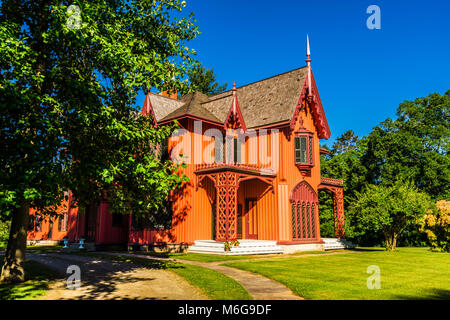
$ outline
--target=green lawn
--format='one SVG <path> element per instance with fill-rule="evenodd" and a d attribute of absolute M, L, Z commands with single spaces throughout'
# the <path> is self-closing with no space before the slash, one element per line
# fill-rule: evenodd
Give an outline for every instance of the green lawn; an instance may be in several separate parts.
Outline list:
<path fill-rule="evenodd" d="M 25 274 L 26 280 L 24 283 L 9 285 L 0 284 L 0 300 L 32 300 L 44 294 L 47 290 L 50 282 L 59 278 L 61 276 L 56 271 L 34 261 L 27 260 L 25 263 Z"/>
<path fill-rule="evenodd" d="M 294 293 L 307 299 L 383 299 L 387 300 L 396 299 L 450 299 L 450 253 L 435 253 L 426 248 L 400 248 L 395 252 L 387 252 L 382 249 L 374 248 L 360 248 L 357 253 L 309 257 L 296 257 L 267 260 L 232 262 L 225 265 L 261 274 L 284 284 L 290 288 Z M 372 265 L 379 266 L 381 273 L 381 290 L 368 290 L 367 285 L 367 280 L 370 275 L 366 273 L 367 268 Z"/>
<path fill-rule="evenodd" d="M 111 260 L 132 263 L 152 268 L 165 269 L 173 272 L 184 278 L 188 282 L 192 285 L 199 288 L 205 295 L 214 300 L 252 300 L 252 298 L 242 286 L 242 285 L 233 279 L 218 272 L 207 268 L 186 264 L 135 257 L 123 256 L 119 254 L 115 255 L 92 253 L 84 253 L 84 255 L 92 256 L 107 260 Z"/>
<path fill-rule="evenodd" d="M 232 261 L 237 260 L 258 259 L 284 256 L 289 257 L 302 255 L 309 254 L 326 254 L 332 251 L 306 251 L 287 255 L 266 255 L 268 256 L 260 255 L 239 255 L 235 256 L 225 255 L 205 254 L 201 253 L 163 253 L 141 252 L 131 252 L 137 255 L 145 255 L 155 257 L 166 258 L 170 258 L 190 261 L 205 262 L 211 262 Z"/>

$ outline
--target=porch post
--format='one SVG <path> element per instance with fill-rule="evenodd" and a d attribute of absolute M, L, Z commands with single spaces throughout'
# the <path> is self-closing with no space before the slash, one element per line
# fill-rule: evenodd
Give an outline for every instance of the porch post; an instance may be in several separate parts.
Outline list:
<path fill-rule="evenodd" d="M 343 193 L 343 189 L 341 188 L 334 188 L 334 195 L 333 199 L 334 205 L 335 230 L 335 237 L 338 238 L 344 238 L 345 236 L 345 221 L 344 208 Z"/>
<path fill-rule="evenodd" d="M 222 241 L 235 240 L 237 237 L 237 176 L 235 173 L 228 172 L 218 173 L 217 184 L 217 201 L 216 238 L 217 241 Z"/>

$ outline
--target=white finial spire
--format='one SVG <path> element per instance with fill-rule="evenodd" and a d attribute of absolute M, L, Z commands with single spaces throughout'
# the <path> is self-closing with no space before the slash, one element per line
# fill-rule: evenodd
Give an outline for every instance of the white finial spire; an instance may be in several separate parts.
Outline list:
<path fill-rule="evenodd" d="M 307 57 L 306 61 L 308 68 L 308 94 L 311 98 L 312 95 L 312 91 L 311 78 L 312 77 L 311 73 L 311 69 L 310 48 L 309 37 L 307 33 L 307 48 L 306 53 Z"/>
<path fill-rule="evenodd" d="M 233 84 L 233 90 L 232 88 L 233 94 L 233 112 L 235 115 L 236 111 L 236 90 L 237 92 L 235 81 Z"/>
<path fill-rule="evenodd" d="M 311 60 L 310 59 L 310 50 L 309 37 L 307 33 L 307 49 L 306 53 L 307 57 L 307 63 L 309 64 Z"/>

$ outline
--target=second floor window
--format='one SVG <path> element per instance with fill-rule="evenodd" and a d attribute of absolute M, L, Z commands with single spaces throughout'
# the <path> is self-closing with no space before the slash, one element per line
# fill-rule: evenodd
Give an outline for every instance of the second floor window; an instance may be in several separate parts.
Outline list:
<path fill-rule="evenodd" d="M 162 140 L 159 146 L 159 157 L 162 162 L 168 160 L 169 160 L 169 150 L 168 146 L 169 142 L 169 138 L 166 138 Z"/>
<path fill-rule="evenodd" d="M 227 163 L 231 163 L 238 164 L 242 162 L 241 159 L 241 145 L 239 139 L 236 137 L 228 137 L 227 140 Z"/>
<path fill-rule="evenodd" d="M 309 165 L 313 166 L 313 139 L 312 135 L 306 134 L 304 135 L 300 135 L 295 137 L 295 163 L 298 164 Z"/>

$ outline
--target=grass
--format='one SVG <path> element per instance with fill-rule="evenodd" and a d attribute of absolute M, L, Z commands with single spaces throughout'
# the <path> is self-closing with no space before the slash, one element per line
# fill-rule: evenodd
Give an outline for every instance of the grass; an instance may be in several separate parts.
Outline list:
<path fill-rule="evenodd" d="M 289 257 L 302 255 L 309 254 L 325 254 L 331 252 L 331 251 L 326 252 L 322 251 L 306 251 L 287 255 L 279 255 L 281 254 L 273 255 L 238 255 L 234 256 L 228 255 L 202 254 L 204 253 L 164 253 L 142 252 L 134 252 L 134 254 L 139 255 L 145 255 L 153 257 L 166 258 L 170 258 L 182 260 L 201 262 L 209 263 L 210 262 L 218 262 L 239 260 L 258 259 L 268 258 L 275 257 L 280 257 L 284 256 Z"/>
<path fill-rule="evenodd" d="M 426 248 L 400 248 L 394 252 L 387 252 L 380 248 L 361 248 L 355 253 L 309 257 L 294 257 L 268 260 L 232 262 L 225 265 L 260 274 L 284 284 L 291 289 L 294 293 L 307 299 L 329 300 L 354 299 L 388 300 L 407 299 L 450 299 L 450 253 L 435 253 Z M 368 290 L 367 285 L 367 280 L 369 276 L 366 269 L 372 265 L 380 266 L 381 274 L 381 290 Z"/>
<path fill-rule="evenodd" d="M 45 294 L 51 281 L 57 280 L 60 276 L 56 271 L 34 261 L 28 260 L 24 264 L 25 270 L 25 282 L 18 284 L 8 284 L 10 285 L 0 284 L 0 300 L 31 300 Z"/>
<path fill-rule="evenodd" d="M 251 300 L 253 299 L 243 287 L 240 283 L 216 271 L 203 267 L 173 262 L 135 257 L 125 256 L 119 254 L 115 255 L 94 253 L 87 252 L 82 254 L 86 255 L 96 257 L 101 259 L 132 263 L 151 268 L 165 269 L 173 272 L 182 277 L 193 286 L 199 288 L 205 295 L 214 300 Z"/>
<path fill-rule="evenodd" d="M 45 246 L 47 245 L 43 245 L 39 246 L 27 246 L 26 250 L 33 253 L 40 253 L 51 252 L 56 251 L 54 252 L 59 252 L 62 247 L 61 245 L 55 245 L 49 246 L 51 245 Z"/>

